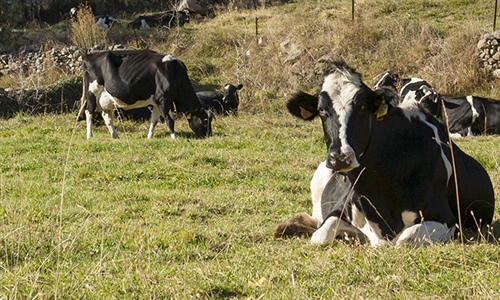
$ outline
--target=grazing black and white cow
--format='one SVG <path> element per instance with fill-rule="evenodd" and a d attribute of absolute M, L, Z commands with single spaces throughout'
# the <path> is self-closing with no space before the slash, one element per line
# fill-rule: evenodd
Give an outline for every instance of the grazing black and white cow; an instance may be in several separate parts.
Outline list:
<path fill-rule="evenodd" d="M 207 137 L 211 135 L 211 126 L 212 114 L 201 107 L 187 73 L 187 69 L 183 62 L 171 56 L 148 50 L 105 51 L 88 54 L 83 58 L 83 86 L 82 105 L 79 114 L 85 109 L 87 125 L 87 138 L 92 138 L 92 115 L 96 112 L 101 112 L 107 126 L 113 138 L 119 137 L 113 125 L 113 111 L 118 108 L 129 109 L 148 106 L 152 106 L 151 123 L 148 134 L 148 138 L 152 137 L 156 125 L 161 115 L 165 118 L 172 138 L 175 138 L 173 111 L 185 114 L 191 128 L 197 137 Z"/>
<path fill-rule="evenodd" d="M 238 111 L 239 101 L 238 91 L 244 86 L 241 84 L 235 86 L 231 84 L 225 84 L 223 91 L 200 91 L 196 93 L 201 104 L 205 109 L 209 109 L 216 114 L 220 114 L 227 115 L 231 114 L 237 115 Z"/>
<path fill-rule="evenodd" d="M 290 99 L 287 105 L 290 113 L 305 120 L 321 117 L 328 154 L 324 166 L 332 171 L 346 174 L 348 184 L 340 188 L 353 190 L 347 197 L 334 199 L 330 197 L 339 187 L 338 181 L 332 181 L 330 177 L 322 192 L 322 197 L 339 203 L 344 208 L 339 211 L 333 210 L 312 237 L 312 242 L 325 242 L 338 236 L 337 228 L 341 228 L 344 233 L 349 226 L 355 227 L 351 232 L 362 232 L 371 245 L 412 243 L 422 245 L 438 241 L 447 241 L 452 238 L 456 223 L 460 220 L 464 227 L 482 226 L 491 223 L 494 209 L 494 192 L 488 174 L 477 161 L 463 152 L 449 140 L 442 124 L 415 104 L 398 104 L 398 96 L 390 89 L 383 88 L 372 90 L 363 83 L 360 75 L 343 62 L 336 62 L 324 73 L 323 82 L 315 96 L 300 91 Z M 458 213 L 456 201 L 454 169 L 457 175 L 460 209 Z M 457 169 L 452 167 L 451 144 Z"/>
<path fill-rule="evenodd" d="M 165 28 L 182 27 L 186 23 L 190 23 L 189 10 L 185 10 L 177 11 L 170 11 L 162 13 L 151 15 L 145 15 L 137 17 L 136 19 L 128 24 L 129 28 L 144 30 L 153 28 L 158 27 L 167 27 Z"/>

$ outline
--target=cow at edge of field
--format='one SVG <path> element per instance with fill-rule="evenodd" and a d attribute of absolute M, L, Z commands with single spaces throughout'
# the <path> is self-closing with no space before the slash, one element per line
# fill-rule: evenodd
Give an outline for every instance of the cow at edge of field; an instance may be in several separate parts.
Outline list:
<path fill-rule="evenodd" d="M 323 84 L 315 96 L 300 92 L 290 99 L 287 106 L 291 114 L 306 120 L 313 120 L 317 115 L 321 117 L 328 153 L 325 163 L 326 169 L 346 174 L 352 191 L 347 197 L 333 198 L 327 196 L 339 188 L 339 184 L 326 176 L 318 182 L 327 182 L 323 189 L 322 199 L 329 199 L 343 206 L 342 210 L 329 214 L 312 235 L 311 241 L 317 243 L 325 242 L 338 236 L 337 228 L 345 229 L 346 224 L 363 233 L 373 247 L 389 243 L 399 244 L 408 242 L 420 245 L 438 241 L 447 241 L 452 238 L 457 218 L 461 218 L 463 227 L 483 226 L 491 223 L 494 209 L 494 192 L 488 174 L 480 164 L 453 144 L 460 198 L 460 214 L 457 209 L 450 144 L 443 125 L 426 113 L 416 104 L 409 105 L 397 104 L 399 98 L 392 90 L 383 88 L 372 91 L 361 80 L 361 76 L 343 62 L 336 62 L 325 72 Z"/>
<path fill-rule="evenodd" d="M 94 16 L 94 19 L 98 28 L 104 30 L 108 29 L 115 24 L 121 24 L 121 22 L 117 19 L 109 15 L 97 15 L 99 16 Z M 78 15 L 79 9 L 78 7 L 72 7 L 69 14 L 70 16 L 70 20 L 76 20 Z"/>
<path fill-rule="evenodd" d="M 169 128 L 171 137 L 175 139 L 174 122 L 174 107 L 176 112 L 185 114 L 190 127 L 197 137 L 203 138 L 211 135 L 212 131 L 211 127 L 212 113 L 202 108 L 195 93 L 187 73 L 187 69 L 183 62 L 170 55 L 166 55 L 149 50 L 124 50 L 120 51 L 102 51 L 85 55 L 82 62 L 83 72 L 83 91 L 80 110 L 77 118 L 85 111 L 87 126 L 87 138 L 92 138 L 92 115 L 96 112 L 101 112 L 106 125 L 113 138 L 119 138 L 113 124 L 114 110 L 119 108 L 128 109 L 152 106 L 151 121 L 147 138 L 153 138 L 154 129 L 160 117 L 164 117 Z"/>
<path fill-rule="evenodd" d="M 397 81 L 401 84 L 400 96 L 402 102 L 418 102 L 426 110 L 444 123 L 446 122 L 443 107 L 445 108 L 448 127 L 452 137 L 457 138 L 464 136 L 469 136 L 487 134 L 500 134 L 500 101 L 493 99 L 474 96 L 451 97 L 441 95 L 427 82 L 420 78 L 407 78 L 399 79 L 397 75 L 386 71 L 385 73 L 375 86 L 375 88 L 384 86 L 388 87 L 395 88 Z"/>
<path fill-rule="evenodd" d="M 128 26 L 133 29 L 145 30 L 157 27 L 165 27 L 169 29 L 176 27 L 182 27 L 186 23 L 190 23 L 189 10 L 185 9 L 180 11 L 169 11 L 162 13 L 151 15 L 142 15 L 138 17 L 134 20 L 129 23 Z"/>
<path fill-rule="evenodd" d="M 239 90 L 243 88 L 243 83 L 236 86 L 231 84 L 225 84 L 223 91 L 200 91 L 196 93 L 201 104 L 205 109 L 209 109 L 216 114 L 228 115 L 232 114 L 237 115 L 238 111 L 239 101 L 238 89 Z"/>

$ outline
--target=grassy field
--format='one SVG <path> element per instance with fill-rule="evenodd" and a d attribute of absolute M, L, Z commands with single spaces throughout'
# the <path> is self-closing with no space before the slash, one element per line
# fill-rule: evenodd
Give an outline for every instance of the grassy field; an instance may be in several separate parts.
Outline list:
<path fill-rule="evenodd" d="M 154 30 L 133 34 L 122 27 L 106 32 L 106 43 L 125 42 L 137 48 L 149 48 L 177 56 L 185 62 L 196 89 L 216 88 L 227 82 L 242 84 L 240 117 L 218 117 L 213 124 L 214 136 L 205 140 L 195 139 L 185 120 L 177 120 L 178 139 L 172 141 L 164 124 L 159 125 L 152 140 L 146 140 L 148 123 L 117 122 L 120 140 L 112 140 L 104 125 L 96 129 L 92 140 L 85 140 L 85 123 L 74 123 L 74 114 L 18 115 L 13 118 L 0 120 L 0 299 L 218 299 L 222 298 L 275 299 L 500 299 L 500 207 L 495 210 L 494 223 L 489 232 L 467 233 L 467 243 L 458 241 L 421 248 L 368 247 L 336 241 L 325 246 L 311 246 L 307 238 L 273 239 L 274 228 L 299 212 L 311 212 L 309 181 L 326 152 L 319 120 L 307 123 L 292 118 L 283 106 L 290 94 L 298 89 L 313 91 L 319 83 L 322 61 L 342 57 L 362 74 L 367 84 L 373 84 L 377 75 L 390 68 L 404 76 L 418 76 L 427 80 L 443 94 L 472 94 L 500 99 L 500 84 L 476 67 L 474 54 L 477 41 L 492 25 L 492 1 L 449 0 L 390 0 L 356 1 L 356 22 L 351 21 L 350 1 L 324 0 L 312 1 L 298 0 L 285 5 L 255 10 L 233 10 L 218 12 L 214 19 L 195 19 L 183 28 L 168 31 Z M 497 206 L 500 202 L 500 137 L 463 138 L 456 143 L 481 163 L 489 173 L 495 187 Z M 0 87 L 38 87 L 81 74 L 67 74 L 48 66 L 46 72 L 26 77 L 0 77 Z M 69 28 L 68 23 L 42 29 L 48 37 L 55 28 Z M 58 45 L 71 39 L 69 30 L 65 41 L 52 41 L 45 45 Z M 288 61 L 294 48 L 300 49 L 300 55 Z M 255 34 L 255 19 L 259 22 L 259 34 Z"/>
<path fill-rule="evenodd" d="M 466 298 L 497 299 L 500 295 L 500 255 L 497 235 L 487 234 L 462 246 L 459 241 L 417 249 L 385 247 L 374 249 L 370 247 L 337 242 L 324 246 L 310 246 L 308 239 L 273 239 L 275 226 L 302 211 L 310 212 L 309 180 L 325 153 L 320 121 L 307 123 L 296 120 L 283 110 L 280 114 L 242 114 L 238 117 L 217 118 L 214 124 L 214 137 L 195 140 L 184 119 L 177 122 L 179 138 L 172 141 L 164 124 L 159 124 L 154 140 L 146 140 L 147 123 L 121 122 L 116 125 L 122 139 L 112 140 L 104 126 L 98 127 L 93 140 L 86 141 L 84 122 L 74 123 L 72 115 L 20 116 L 0 122 L 0 299 L 50 298 L 107 299 L 154 298 L 173 299 L 206 298 L 295 299 L 320 298 L 422 298 L 449 299 Z M 500 195 L 499 137 L 478 137 L 461 140 L 458 144 L 484 164 L 494 182 L 496 193 Z M 493 231 L 500 232 L 499 215 L 497 208 Z"/>

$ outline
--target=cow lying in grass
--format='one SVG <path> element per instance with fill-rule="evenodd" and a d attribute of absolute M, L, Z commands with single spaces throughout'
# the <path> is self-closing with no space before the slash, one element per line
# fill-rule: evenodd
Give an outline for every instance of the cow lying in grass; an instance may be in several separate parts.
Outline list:
<path fill-rule="evenodd" d="M 372 90 L 362 82 L 361 75 L 342 62 L 336 62 L 325 71 L 322 84 L 315 96 L 300 91 L 290 99 L 287 106 L 291 114 L 304 120 L 313 120 L 317 115 L 321 118 L 327 150 L 327 157 L 317 170 L 312 180 L 313 216 L 301 225 L 315 228 L 309 224 L 317 224 L 318 229 L 312 233 L 311 243 L 323 243 L 345 235 L 361 235 L 362 239 L 374 246 L 389 244 L 406 244 L 425 245 L 435 242 L 445 242 L 453 237 L 457 224 L 465 228 L 481 227 L 491 223 L 494 210 L 494 191 L 488 174 L 478 162 L 463 152 L 449 140 L 445 127 L 416 103 L 400 104 L 393 90 L 384 88 Z M 275 235 L 291 234 L 285 224 L 278 227 Z M 335 179 L 335 173 L 344 174 L 346 181 Z M 330 206 L 323 210 L 325 203 Z"/>

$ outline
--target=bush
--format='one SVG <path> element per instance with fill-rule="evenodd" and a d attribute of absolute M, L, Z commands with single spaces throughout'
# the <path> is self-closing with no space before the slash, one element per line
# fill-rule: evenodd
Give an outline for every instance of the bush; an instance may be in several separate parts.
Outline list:
<path fill-rule="evenodd" d="M 89 49 L 96 45 L 106 45 L 106 32 L 100 29 L 96 26 L 94 18 L 91 7 L 87 5 L 80 5 L 78 13 L 76 19 L 71 21 L 71 39 L 72 43 L 80 48 L 84 48 Z"/>

